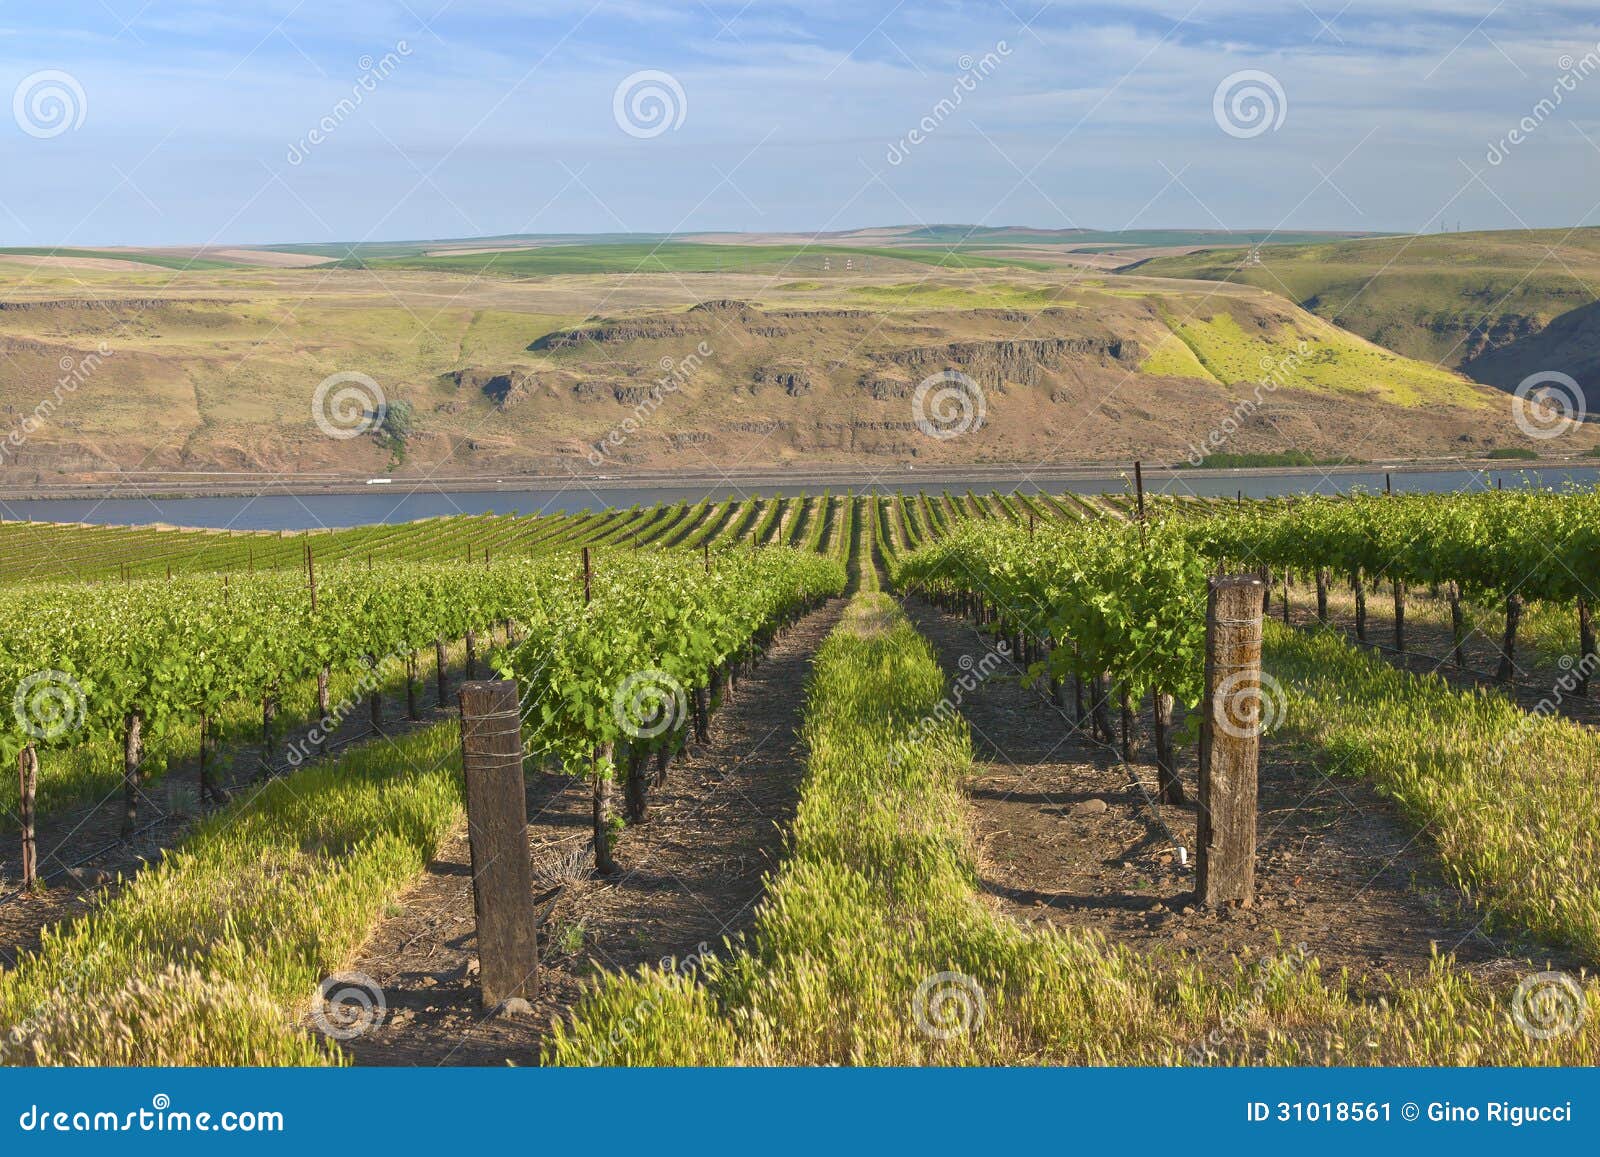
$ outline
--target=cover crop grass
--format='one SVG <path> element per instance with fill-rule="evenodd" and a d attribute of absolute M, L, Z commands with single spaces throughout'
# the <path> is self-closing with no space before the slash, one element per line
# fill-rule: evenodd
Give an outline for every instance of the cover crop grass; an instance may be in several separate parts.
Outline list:
<path fill-rule="evenodd" d="M 549 1044 L 548 1062 L 583 1065 L 791 1064 L 1057 1064 L 1308 1063 L 1486 1064 L 1593 1063 L 1600 1035 L 1593 1018 L 1572 1036 L 1545 1042 L 1530 1039 L 1513 1023 L 1505 995 L 1439 961 L 1427 974 L 1382 994 L 1348 992 L 1343 977 L 1325 977 L 1316 961 L 1287 949 L 1277 961 L 1240 961 L 1230 974 L 1208 974 L 1184 958 L 1136 955 L 1089 933 L 1023 928 L 994 912 L 981 895 L 960 782 L 972 765 L 966 726 L 954 717 L 923 728 L 946 689 L 932 651 L 885 595 L 863 594 L 819 653 L 808 695 L 805 729 L 808 769 L 785 863 L 771 883 L 749 938 L 714 959 L 603 978 Z"/>

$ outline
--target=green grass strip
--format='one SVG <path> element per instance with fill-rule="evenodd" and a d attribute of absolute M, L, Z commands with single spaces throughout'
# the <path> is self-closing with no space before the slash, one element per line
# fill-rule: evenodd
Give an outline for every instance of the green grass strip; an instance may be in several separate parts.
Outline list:
<path fill-rule="evenodd" d="M 1269 622 L 1263 665 L 1285 691 L 1283 736 L 1313 745 L 1329 771 L 1367 778 L 1428 833 L 1455 884 L 1489 910 L 1495 921 L 1570 945 L 1594 959 L 1600 951 L 1600 734 L 1565 719 L 1525 710 L 1496 692 L 1453 690 L 1441 677 L 1409 673 L 1354 648 L 1335 632 L 1300 633 Z"/>
<path fill-rule="evenodd" d="M 347 964 L 389 902 L 422 870 L 462 812 L 457 729 L 452 723 L 353 750 L 342 758 L 274 781 L 208 820 L 170 854 L 134 878 L 120 893 L 76 922 L 46 932 L 41 947 L 0 978 L 0 1064 L 77 1065 L 304 1065 L 341 1063 L 336 1050 L 298 1025 L 321 980 Z"/>
<path fill-rule="evenodd" d="M 1381 992 L 1349 992 L 1343 979 L 1289 948 L 1272 960 L 1239 960 L 1231 971 L 1207 972 L 1182 957 L 1128 952 L 1091 933 L 1023 927 L 998 913 L 982 895 L 961 780 L 972 768 L 965 723 L 940 706 L 947 688 L 933 652 L 884 594 L 857 595 L 842 625 L 819 650 L 808 692 L 803 736 L 809 760 L 785 861 L 770 883 L 748 938 L 707 952 L 686 945 L 684 960 L 602 979 L 548 1044 L 546 1061 L 569 1065 L 900 1064 L 1590 1064 L 1600 1052 L 1600 1027 L 1591 1016 L 1577 1033 L 1544 1041 L 1531 1038 L 1512 1021 L 1509 985 L 1493 990 L 1440 960 L 1422 975 Z"/>

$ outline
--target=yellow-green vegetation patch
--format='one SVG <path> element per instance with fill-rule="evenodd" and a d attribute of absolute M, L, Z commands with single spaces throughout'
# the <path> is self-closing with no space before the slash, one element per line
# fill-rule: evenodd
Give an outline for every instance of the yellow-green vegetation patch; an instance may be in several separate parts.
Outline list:
<path fill-rule="evenodd" d="M 338 1063 L 341 1055 L 329 1043 L 296 1026 L 320 983 L 353 956 L 384 907 L 426 864 L 461 812 L 457 729 L 448 724 L 351 751 L 339 760 L 280 779 L 208 820 L 173 853 L 132 880 L 117 896 L 76 922 L 45 932 L 41 946 L 0 977 L 0 1064 L 178 1066 L 201 1065 L 296 1065 Z"/>
<path fill-rule="evenodd" d="M 1216 380 L 1196 356 L 1194 352 L 1184 340 L 1175 333 L 1169 333 L 1139 366 L 1139 372 L 1146 375 Z"/>
<path fill-rule="evenodd" d="M 920 282 L 856 287 L 848 291 L 847 297 L 882 307 L 975 309 L 980 308 L 1043 308 L 1055 305 L 1061 289 L 1055 286 L 1030 286 L 1004 282 L 982 285 L 954 285 Z"/>
<path fill-rule="evenodd" d="M 1301 325 L 1286 324 L 1272 332 L 1247 332 L 1231 312 L 1220 310 L 1214 316 L 1173 324 L 1173 329 L 1217 379 L 1227 384 L 1273 380 L 1282 388 L 1369 396 L 1388 403 L 1406 407 L 1441 404 L 1475 408 L 1489 404 L 1484 392 L 1453 373 L 1388 352 L 1317 319 L 1304 317 Z"/>

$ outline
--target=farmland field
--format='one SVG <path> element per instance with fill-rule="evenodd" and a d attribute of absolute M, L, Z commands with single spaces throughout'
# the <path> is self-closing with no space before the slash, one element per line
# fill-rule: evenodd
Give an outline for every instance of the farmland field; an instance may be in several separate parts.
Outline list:
<path fill-rule="evenodd" d="M 1497 494 L 1252 502 L 971 492 L 737 500 L 548 517 L 476 516 L 294 536 L 4 523 L 0 601 L 19 628 L 0 638 L 0 676 L 16 693 L 0 750 L 24 774 L 4 787 L 0 1056 L 9 1064 L 1015 1065 L 1596 1064 L 1596 1024 L 1571 1012 L 1597 997 L 1600 732 L 1577 651 L 1594 648 L 1581 570 L 1600 533 L 1593 494 Z M 470 860 L 455 687 L 494 674 L 517 683 L 540 970 L 521 998 L 484 1006 L 471 893 L 458 884 Z M 1207 575 L 1251 574 L 1266 604 L 1260 675 L 1228 704 L 1259 744 L 1259 800 L 1247 903 L 1203 903 L 1202 777 L 1197 710 L 1208 697 Z"/>

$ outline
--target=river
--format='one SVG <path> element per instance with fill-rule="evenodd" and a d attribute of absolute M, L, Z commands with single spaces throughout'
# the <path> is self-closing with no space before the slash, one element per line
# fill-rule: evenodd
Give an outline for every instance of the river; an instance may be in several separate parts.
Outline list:
<path fill-rule="evenodd" d="M 367 492 L 293 495 L 277 492 L 256 496 L 199 497 L 0 500 L 0 517 L 7 519 L 123 525 L 170 524 L 190 527 L 247 530 L 296 530 L 402 522 L 441 515 L 492 513 L 550 513 L 745 497 L 755 494 L 791 496 L 822 491 L 822 485 L 738 485 L 625 487 L 609 483 L 603 489 L 576 482 L 553 489 L 446 491 L 396 480 Z M 1288 471 L 1147 471 L 1145 481 L 1150 493 L 1261 497 L 1384 489 L 1387 474 L 1381 470 L 1344 470 L 1328 473 L 1312 469 Z M 1397 492 L 1470 492 L 1496 488 L 1593 487 L 1600 479 L 1600 467 L 1544 467 L 1487 471 L 1397 468 L 1389 476 Z M 853 489 L 873 493 L 967 491 L 1126 492 L 1132 488 L 1131 473 L 1033 483 L 1020 472 L 1012 478 L 963 479 L 959 474 L 915 477 L 896 471 L 892 480 Z M 852 488 L 834 483 L 832 491 L 840 494 Z"/>

